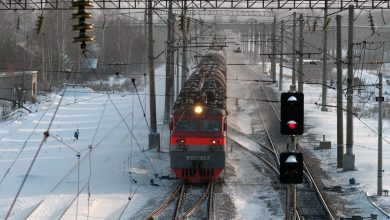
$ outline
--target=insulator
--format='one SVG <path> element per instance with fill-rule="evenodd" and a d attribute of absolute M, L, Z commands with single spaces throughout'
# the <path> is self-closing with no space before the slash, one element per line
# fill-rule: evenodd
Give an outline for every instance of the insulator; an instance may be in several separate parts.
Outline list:
<path fill-rule="evenodd" d="M 80 11 L 77 13 L 72 14 L 72 19 L 78 19 L 83 18 L 85 19 L 92 18 L 93 13 L 92 15 L 92 13 L 88 13 L 84 11 Z"/>
<path fill-rule="evenodd" d="M 36 27 L 37 33 L 38 34 L 41 32 L 43 23 L 43 19 L 44 19 L 43 15 L 39 15 L 41 16 L 38 16 L 38 18 L 36 26 L 37 28 Z"/>
<path fill-rule="evenodd" d="M 369 28 L 373 31 L 371 32 L 374 33 L 376 32 L 376 28 L 375 21 L 370 11 L 369 14 L 369 18 L 368 16 L 370 24 L 371 28 Z"/>
<path fill-rule="evenodd" d="M 316 30 L 318 21 L 317 22 L 317 18 L 315 18 L 313 25 L 313 32 L 312 30 L 313 34 Z"/>
<path fill-rule="evenodd" d="M 93 25 L 91 24 L 84 23 L 80 23 L 77 25 L 73 25 L 73 30 L 81 30 L 79 31 L 84 30 L 89 30 L 93 29 Z"/>
<path fill-rule="evenodd" d="M 187 32 L 190 28 L 190 18 L 188 17 L 186 17 L 186 25 L 185 23 L 186 27 Z"/>
<path fill-rule="evenodd" d="M 73 30 L 79 31 L 79 35 L 78 36 L 73 38 L 73 42 L 80 42 L 81 44 L 81 49 L 84 50 L 86 49 L 86 42 L 90 42 L 95 40 L 94 36 L 90 36 L 85 32 L 92 30 L 93 28 L 93 24 L 87 23 L 86 20 L 92 18 L 93 14 L 85 11 L 85 8 L 88 8 L 93 6 L 93 2 L 88 0 L 82 0 L 78 1 L 72 2 L 72 7 L 78 9 L 77 13 L 72 14 L 72 19 L 78 19 L 79 21 L 78 25 L 73 25 Z"/>
<path fill-rule="evenodd" d="M 324 25 L 323 30 L 326 30 L 327 29 L 329 24 L 331 20 L 330 16 L 326 21 Z"/>
<path fill-rule="evenodd" d="M 185 30 L 185 18 L 182 14 L 180 17 L 179 23 L 180 21 L 179 28 L 181 30 Z"/>
<path fill-rule="evenodd" d="M 76 1 L 72 2 L 72 7 L 74 8 L 87 7 L 91 7 L 93 6 L 93 2 L 88 0 L 79 0 L 81 1 Z"/>

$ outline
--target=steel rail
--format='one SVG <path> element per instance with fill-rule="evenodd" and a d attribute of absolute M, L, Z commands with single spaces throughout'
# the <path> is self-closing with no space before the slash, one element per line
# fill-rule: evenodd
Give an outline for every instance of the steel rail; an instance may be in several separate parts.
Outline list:
<path fill-rule="evenodd" d="M 277 161 L 279 167 L 280 165 L 279 157 L 276 155 L 279 155 L 279 151 L 276 149 L 275 145 L 274 145 L 269 132 L 265 125 L 265 122 L 262 116 L 259 106 L 258 106 L 256 98 L 252 88 L 251 87 L 251 92 L 254 99 L 255 104 L 256 104 L 259 115 L 263 123 L 264 127 L 266 130 L 267 135 L 270 142 L 275 152 L 276 161 Z M 296 217 L 298 220 L 302 220 L 301 219 L 297 209 L 296 213 Z M 273 106 L 271 102 L 269 102 L 271 105 L 272 109 L 273 109 L 276 116 L 278 115 L 277 114 L 276 110 Z M 268 100 L 270 101 L 270 99 L 268 95 L 262 86 L 264 92 Z M 278 119 L 279 120 L 280 120 L 279 117 L 277 117 Z"/>
<path fill-rule="evenodd" d="M 200 206 L 201 205 L 203 204 L 207 197 L 208 196 L 210 195 L 210 189 L 213 182 L 212 180 L 211 182 L 209 182 L 207 187 L 205 191 L 202 195 L 194 204 L 189 210 L 188 209 L 186 213 L 182 218 L 182 219 L 186 219 L 188 218 L 196 212 Z"/>
<path fill-rule="evenodd" d="M 186 186 L 184 183 L 183 186 L 181 188 L 179 198 L 178 198 L 174 214 L 172 219 L 175 220 L 179 219 L 179 215 L 181 214 L 181 210 L 183 205 L 185 194 Z"/>
<path fill-rule="evenodd" d="M 208 208 L 208 218 L 206 219 L 210 220 L 214 220 L 215 219 L 214 206 L 214 182 L 212 182 L 212 183 L 209 195 Z"/>
<path fill-rule="evenodd" d="M 256 97 L 251 87 L 251 93 L 254 99 L 254 101 L 256 105 L 258 112 L 263 124 L 268 137 L 270 143 L 275 153 L 276 154 L 274 155 L 279 155 L 279 151 L 277 150 L 275 146 L 268 130 L 266 126 L 265 127 L 265 122 L 260 110 L 257 102 Z M 279 166 L 280 166 L 280 162 L 278 157 L 276 156 L 276 161 L 278 165 Z"/>
<path fill-rule="evenodd" d="M 250 139 L 255 142 L 262 147 L 267 150 L 275 156 L 277 156 L 276 152 L 274 152 L 274 150 L 261 143 L 257 140 L 249 135 L 242 133 L 244 132 L 239 131 L 236 129 L 230 126 L 229 125 L 229 129 L 230 129 L 237 133 L 241 134 L 241 135 Z"/>
<path fill-rule="evenodd" d="M 232 138 L 229 138 L 234 141 L 238 146 L 247 151 L 262 161 L 268 166 L 277 174 L 279 175 L 279 169 L 272 165 L 271 162 L 270 162 L 264 158 L 256 152 L 255 152 L 240 144 Z"/>
<path fill-rule="evenodd" d="M 162 204 L 160 207 L 159 207 L 146 218 L 146 220 L 150 220 L 157 219 L 158 215 L 159 217 L 171 203 L 181 189 L 183 188 L 184 184 L 180 184 L 169 196 Z"/>

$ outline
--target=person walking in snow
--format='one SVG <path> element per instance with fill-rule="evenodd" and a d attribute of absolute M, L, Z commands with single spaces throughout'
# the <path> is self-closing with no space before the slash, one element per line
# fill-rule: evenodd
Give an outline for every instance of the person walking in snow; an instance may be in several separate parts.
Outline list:
<path fill-rule="evenodd" d="M 77 129 L 74 134 L 75 139 L 78 140 L 79 134 L 79 130 Z"/>

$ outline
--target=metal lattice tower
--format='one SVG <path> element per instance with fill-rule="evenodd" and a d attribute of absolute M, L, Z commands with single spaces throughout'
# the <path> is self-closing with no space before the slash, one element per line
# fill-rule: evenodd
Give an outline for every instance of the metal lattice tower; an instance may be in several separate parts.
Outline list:
<path fill-rule="evenodd" d="M 390 9 L 390 2 L 386 0 L 332 0 L 254 0 L 217 0 L 213 1 L 201 0 L 188 0 L 190 1 L 173 1 L 173 9 L 182 9 L 185 2 L 188 10 L 197 9 L 209 10 L 222 9 L 306 9 L 324 9 L 324 8 L 341 10 L 348 9 L 349 5 L 353 5 L 357 9 Z M 0 0 L 0 10 L 70 10 L 73 1 L 69 0 L 65 0 L 61 1 L 57 0 Z M 93 9 L 147 9 L 147 0 L 132 1 L 126 0 L 94 0 Z M 170 0 L 160 0 L 158 1 L 153 1 L 152 9 L 168 9 Z"/>

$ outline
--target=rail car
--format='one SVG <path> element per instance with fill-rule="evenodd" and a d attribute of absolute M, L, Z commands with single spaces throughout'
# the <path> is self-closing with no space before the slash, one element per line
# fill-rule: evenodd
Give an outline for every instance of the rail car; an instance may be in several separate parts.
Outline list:
<path fill-rule="evenodd" d="M 226 70 L 225 55 L 223 51 L 210 51 L 206 55 L 202 56 L 197 69 L 192 73 L 182 89 L 173 107 L 172 118 L 170 125 L 171 134 L 170 139 L 170 159 L 171 167 L 176 177 L 186 182 L 199 183 L 218 179 L 225 167 L 226 149 L 227 112 L 226 111 Z"/>

